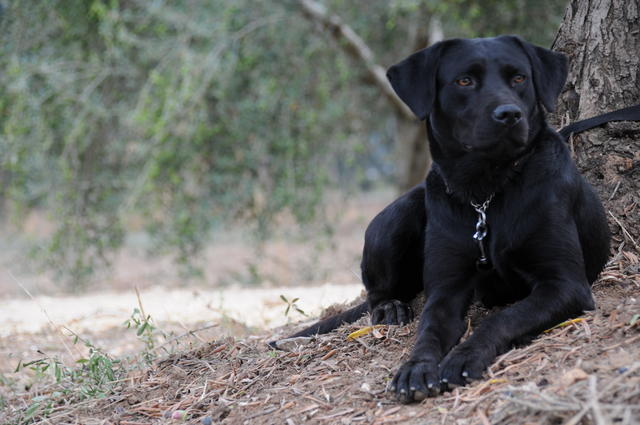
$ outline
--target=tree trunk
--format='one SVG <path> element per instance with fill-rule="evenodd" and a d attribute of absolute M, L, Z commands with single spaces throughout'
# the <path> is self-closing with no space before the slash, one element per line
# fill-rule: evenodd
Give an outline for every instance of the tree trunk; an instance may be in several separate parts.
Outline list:
<path fill-rule="evenodd" d="M 640 0 L 572 0 L 566 10 L 564 20 L 552 48 L 568 55 L 571 63 L 569 76 L 554 118 L 557 124 L 567 124 L 575 121 L 636 104 L 640 101 Z M 640 122 L 618 122 L 574 136 L 570 142 L 578 167 L 582 173 L 596 188 L 605 205 L 617 249 L 624 240 L 624 251 L 638 251 L 640 237 Z"/>
<path fill-rule="evenodd" d="M 417 119 L 411 111 L 395 93 L 385 75 L 385 68 L 375 62 L 373 53 L 361 37 L 338 16 L 330 13 L 324 5 L 314 0 L 298 0 L 301 10 L 306 18 L 321 25 L 324 30 L 341 43 L 338 43 L 345 52 L 360 63 L 368 73 L 373 84 L 377 86 L 395 109 L 396 122 L 395 141 L 397 160 L 399 164 L 397 176 L 397 186 L 400 193 L 404 192 L 424 179 L 431 162 L 429 152 L 427 148 L 427 138 L 425 125 Z M 409 44 L 413 47 L 412 52 L 443 39 L 440 21 L 436 18 L 431 18 L 428 33 L 424 31 L 425 27 L 422 21 L 416 22 Z"/>
<path fill-rule="evenodd" d="M 424 180 L 431 164 L 431 157 L 428 148 L 428 142 L 425 123 L 414 118 L 408 119 L 406 115 L 396 114 L 396 129 L 395 133 L 399 170 L 397 181 L 398 190 L 401 194 Z M 428 33 L 424 32 L 425 26 L 420 22 L 413 32 L 412 38 L 413 52 L 443 40 L 444 36 L 440 20 L 434 16 L 429 20 Z"/>
<path fill-rule="evenodd" d="M 424 123 L 416 119 L 410 120 L 400 114 L 396 114 L 396 128 L 394 133 L 397 159 L 396 160 L 399 165 L 397 176 L 397 188 L 400 193 L 403 193 L 425 179 L 427 171 L 431 162 L 428 147 L 426 128 Z"/>

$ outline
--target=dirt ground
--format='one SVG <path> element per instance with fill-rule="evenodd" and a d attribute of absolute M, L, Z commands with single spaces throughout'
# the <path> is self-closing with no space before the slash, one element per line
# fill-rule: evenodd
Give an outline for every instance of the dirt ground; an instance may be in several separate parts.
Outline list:
<path fill-rule="evenodd" d="M 134 235 L 114 261 L 113 268 L 86 291 L 79 293 L 66 291 L 46 274 L 38 272 L 24 255 L 24 245 L 38 236 L 49 233 L 52 226 L 38 213 L 29 217 L 19 237 L 6 231 L 0 234 L 0 373 L 12 373 L 19 361 L 28 361 L 41 357 L 40 351 L 73 365 L 76 355 L 75 348 L 67 349 L 72 331 L 116 357 L 138 352 L 143 346 L 134 333 L 122 325 L 140 305 L 163 333 L 170 338 L 192 330 L 206 328 L 197 335 L 202 340 L 229 335 L 244 336 L 305 318 L 294 308 L 284 315 L 287 305 L 281 298 L 281 294 L 289 301 L 299 298 L 295 305 L 307 315 L 316 316 L 327 306 L 352 299 L 361 292 L 359 266 L 364 230 L 371 219 L 394 195 L 390 189 L 358 195 L 345 205 L 349 208 L 336 208 L 346 203 L 335 194 L 328 203 L 337 207 L 327 212 L 334 224 L 334 235 L 330 237 L 293 226 L 281 226 L 272 238 L 259 247 L 241 228 L 225 229 L 216 233 L 200 261 L 204 274 L 202 279 L 184 280 L 168 257 L 151 257 L 146 253 L 144 236 Z"/>
<path fill-rule="evenodd" d="M 146 347 L 134 328 L 127 328 L 124 323 L 136 309 L 143 309 L 152 319 L 156 353 L 164 355 L 228 336 L 247 337 L 277 326 L 315 316 L 332 304 L 353 299 L 361 293 L 359 266 L 364 230 L 371 219 L 394 195 L 390 189 L 353 196 L 347 204 L 338 194 L 329 195 L 328 205 L 336 206 L 327 212 L 334 226 L 332 237 L 311 228 L 302 228 L 286 223 L 275 229 L 274 237 L 258 247 L 243 228 L 223 229 L 215 234 L 200 262 L 205 276 L 200 279 L 183 280 L 169 258 L 149 256 L 146 252 L 147 242 L 142 235 L 132 235 L 123 251 L 115 258 L 113 269 L 103 275 L 85 292 L 72 292 L 63 288 L 48 275 L 39 271 L 24 253 L 26 245 L 51 232 L 51 225 L 40 213 L 30 216 L 19 233 L 0 227 L 0 424 L 4 424 L 12 392 L 28 392 L 42 377 L 28 368 L 15 373 L 17 365 L 44 358 L 53 359 L 68 367 L 74 367 L 78 359 L 88 358 L 89 349 L 82 341 L 88 342 L 113 358 L 129 359 L 140 354 Z M 291 302 L 298 299 L 285 315 L 287 305 L 282 296 Z"/>
<path fill-rule="evenodd" d="M 400 363 L 408 357 L 415 335 L 416 322 L 406 326 L 369 328 L 368 318 L 284 351 L 273 351 L 265 342 L 303 326 L 291 324 L 270 330 L 247 326 L 240 318 L 227 315 L 202 322 L 199 312 L 192 322 L 181 312 L 176 320 L 159 321 L 163 336 L 153 348 L 159 357 L 151 366 L 131 370 L 101 397 L 84 397 L 75 386 L 52 382 L 29 370 L 12 373 L 16 363 L 54 352 L 67 359 L 87 357 L 87 346 L 69 344 L 69 337 L 45 324 L 31 331 L 16 328 L 0 338 L 0 424 L 95 424 L 132 425 L 155 424 L 370 424 L 526 424 L 640 424 L 640 280 L 638 256 L 617 240 L 618 253 L 593 287 L 597 310 L 545 333 L 528 346 L 514 349 L 500 356 L 487 372 L 485 379 L 417 404 L 399 405 L 386 387 Z M 81 334 L 98 347 L 118 347 L 114 357 L 140 352 L 142 343 L 132 330 L 119 326 L 91 327 L 91 314 L 85 315 L 89 326 Z M 351 256 L 359 255 L 362 233 L 367 220 L 358 219 L 368 207 L 357 207 L 351 222 L 339 232 L 344 247 L 352 245 Z M 190 304 L 169 292 L 161 293 L 179 310 L 189 311 Z M 328 274 L 314 282 L 331 282 L 331 262 L 343 261 L 328 249 Z M 469 318 L 470 332 L 486 312 L 477 308 Z M 142 304 L 153 288 L 146 286 L 141 292 Z M 301 245 L 291 245 L 292 255 L 300 255 Z M 72 330 L 83 321 L 66 320 Z M 137 306 L 137 299 L 129 297 L 130 308 Z M 87 298 L 80 305 L 100 303 Z M 277 308 L 281 313 L 286 304 L 278 302 Z M 339 281 L 336 288 L 350 287 Z M 203 289 L 181 288 L 186 291 L 199 291 Z M 19 302 L 34 302 L 23 297 Z M 373 211 L 380 206 L 370 203 Z"/>
<path fill-rule="evenodd" d="M 291 332 L 292 327 L 244 338 L 225 337 L 199 344 L 192 349 L 168 356 L 147 369 L 130 373 L 107 397 L 78 403 L 68 398 L 49 410 L 39 423 L 140 425 L 145 424 L 275 424 L 392 423 L 415 424 L 640 424 L 640 328 L 639 311 L 640 275 L 625 273 L 620 264 L 612 264 L 594 287 L 597 310 L 545 333 L 530 345 L 512 350 L 499 357 L 487 373 L 486 379 L 414 405 L 398 405 L 386 388 L 400 361 L 407 358 L 415 333 L 415 325 L 369 328 L 365 319 L 285 352 L 270 350 L 264 342 L 275 334 Z M 14 395 L 4 417 L 19 423 L 21 405 L 26 407 L 33 399 L 33 387 L 30 392 Z M 480 312 L 469 318 L 471 329 L 484 314 Z M 49 394 L 54 389 L 41 386 L 38 394 Z M 358 329 L 361 335 L 354 338 L 348 336 Z"/>

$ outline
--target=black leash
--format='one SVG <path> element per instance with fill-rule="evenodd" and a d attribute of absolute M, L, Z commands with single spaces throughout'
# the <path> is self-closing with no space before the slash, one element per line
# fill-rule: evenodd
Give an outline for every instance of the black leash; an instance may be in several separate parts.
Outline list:
<path fill-rule="evenodd" d="M 576 134 L 599 126 L 612 121 L 640 121 L 640 104 L 628 107 L 607 113 L 573 123 L 557 131 L 567 140 L 571 134 Z"/>

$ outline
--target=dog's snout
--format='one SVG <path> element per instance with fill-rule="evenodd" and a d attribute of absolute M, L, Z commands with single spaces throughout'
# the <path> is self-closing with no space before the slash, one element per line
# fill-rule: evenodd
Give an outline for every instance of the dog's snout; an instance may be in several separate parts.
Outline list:
<path fill-rule="evenodd" d="M 518 123 L 522 117 L 522 110 L 517 106 L 513 104 L 505 104 L 497 107 L 493 112 L 492 116 L 495 121 L 505 126 L 512 126 Z"/>

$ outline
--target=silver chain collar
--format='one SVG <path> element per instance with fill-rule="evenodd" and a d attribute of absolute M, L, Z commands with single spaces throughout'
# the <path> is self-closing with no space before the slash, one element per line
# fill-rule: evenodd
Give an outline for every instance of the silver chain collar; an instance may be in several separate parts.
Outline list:
<path fill-rule="evenodd" d="M 476 225 L 476 231 L 472 238 L 477 242 L 480 252 L 480 256 L 476 263 L 477 269 L 487 269 L 491 267 L 490 263 L 486 255 L 486 252 L 483 240 L 487 236 L 488 230 L 486 219 L 486 211 L 495 193 L 493 193 L 481 204 L 470 201 L 471 206 L 473 207 L 478 214 L 478 219 Z"/>

